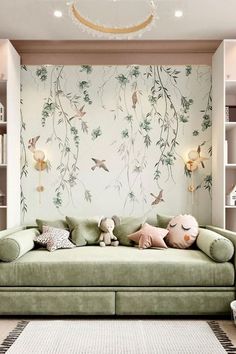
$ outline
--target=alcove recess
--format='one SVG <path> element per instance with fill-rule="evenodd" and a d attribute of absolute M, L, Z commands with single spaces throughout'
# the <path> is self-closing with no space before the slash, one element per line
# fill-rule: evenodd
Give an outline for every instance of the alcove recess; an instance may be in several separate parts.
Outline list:
<path fill-rule="evenodd" d="M 227 196 L 236 182 L 236 40 L 224 40 L 213 56 L 213 63 L 212 67 L 213 73 L 213 138 L 213 188 L 212 192 L 213 197 L 212 206 L 212 221 L 214 225 L 231 230 L 236 232 L 236 205 L 231 205 L 227 200 Z"/>
<path fill-rule="evenodd" d="M 225 46 L 225 113 L 225 150 L 225 170 L 226 196 L 232 189 L 232 187 L 236 185 L 236 41 L 226 41 Z M 236 231 L 236 205 L 232 206 L 226 200 L 225 207 L 225 215 L 226 228 L 229 228 L 231 230 Z"/>
<path fill-rule="evenodd" d="M 20 56 L 12 45 L 9 40 L 4 40 L 0 39 L 0 102 L 3 106 L 0 106 L 0 230 L 17 226 L 19 226 L 21 222 L 20 217 L 20 202 L 21 198 L 20 187 L 20 106 Z"/>
<path fill-rule="evenodd" d="M 7 82 L 3 77 L 0 81 L 0 103 L 3 105 L 4 109 L 4 113 L 1 117 L 0 124 L 0 134 L 1 138 L 0 141 L 0 172 L 0 228 L 1 230 L 6 228 L 7 226 L 7 162 L 4 157 L 3 155 L 7 153 L 3 151 L 3 136 L 7 134 Z"/>

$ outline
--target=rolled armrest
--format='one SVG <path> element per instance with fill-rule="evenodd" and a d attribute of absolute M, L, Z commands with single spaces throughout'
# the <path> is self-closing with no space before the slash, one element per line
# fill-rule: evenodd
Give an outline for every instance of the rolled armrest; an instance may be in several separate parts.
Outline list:
<path fill-rule="evenodd" d="M 18 226 L 20 227 L 11 228 L 4 230 L 0 231 L 0 239 L 2 239 L 4 237 L 14 233 L 25 229 L 25 226 Z"/>
<path fill-rule="evenodd" d="M 233 244 L 234 246 L 235 251 L 236 249 L 236 232 L 231 231 L 226 229 L 224 229 L 210 225 L 206 225 L 206 229 L 212 230 L 213 231 L 225 237 L 230 240 Z M 234 254 L 234 262 L 236 268 L 236 251 Z"/>
<path fill-rule="evenodd" d="M 34 238 L 39 235 L 39 231 L 36 229 L 30 229 L 26 230 L 22 230 L 14 233 L 9 234 L 4 237 L 0 239 L 0 260 L 4 262 L 11 262 L 19 258 L 23 255 L 27 253 L 29 251 L 34 248 Z"/>
<path fill-rule="evenodd" d="M 199 235 L 196 242 L 199 249 L 200 249 L 211 258 L 215 261 L 218 262 L 226 262 L 233 258 L 234 252 L 234 244 L 227 238 L 216 232 L 209 229 L 200 228 Z"/>
<path fill-rule="evenodd" d="M 213 231 L 227 238 L 228 239 L 234 244 L 234 245 L 236 249 L 236 232 L 231 231 L 217 227 L 210 225 L 206 225 L 206 229 L 208 229 Z"/>

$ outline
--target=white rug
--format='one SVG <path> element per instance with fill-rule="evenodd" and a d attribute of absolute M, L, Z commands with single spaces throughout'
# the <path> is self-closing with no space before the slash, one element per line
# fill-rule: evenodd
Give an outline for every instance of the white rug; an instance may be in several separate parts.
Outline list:
<path fill-rule="evenodd" d="M 206 321 L 154 320 L 67 320 L 59 321 L 55 320 L 45 321 L 36 321 L 20 323 L 4 342 L 0 348 L 0 353 L 15 354 L 157 354 L 215 354 L 236 353 L 229 340 L 216 322 L 211 323 L 211 327 Z"/>

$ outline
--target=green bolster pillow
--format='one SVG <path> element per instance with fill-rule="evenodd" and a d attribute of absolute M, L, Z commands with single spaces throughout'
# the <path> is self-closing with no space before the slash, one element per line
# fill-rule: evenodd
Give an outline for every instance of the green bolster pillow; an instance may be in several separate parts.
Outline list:
<path fill-rule="evenodd" d="M 215 261 L 223 263 L 228 261 L 233 257 L 234 253 L 234 247 L 232 242 L 223 236 L 217 233 L 207 229 L 200 228 L 199 236 L 197 237 L 197 241 L 196 241 L 198 248 Z"/>
<path fill-rule="evenodd" d="M 25 229 L 25 226 L 18 226 L 20 227 L 11 228 L 4 230 L 0 231 L 0 239 L 4 238 L 6 236 L 10 235 L 14 233 Z"/>
<path fill-rule="evenodd" d="M 4 238 L 0 239 L 0 260 L 4 262 L 11 262 L 19 258 L 34 248 L 34 238 L 39 235 L 39 231 L 36 229 L 30 229 L 26 230 L 22 230 L 6 236 Z"/>

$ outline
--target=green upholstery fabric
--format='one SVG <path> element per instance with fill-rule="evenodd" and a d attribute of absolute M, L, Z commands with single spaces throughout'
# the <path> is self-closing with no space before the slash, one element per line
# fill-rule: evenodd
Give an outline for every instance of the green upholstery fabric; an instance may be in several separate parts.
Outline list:
<path fill-rule="evenodd" d="M 81 246 L 98 244 L 99 236 L 100 238 L 101 231 L 98 226 L 99 218 L 100 217 L 86 218 L 80 218 L 66 217 L 66 220 L 69 226 L 69 228 L 71 232 L 71 238 L 76 245 L 77 246 Z"/>
<path fill-rule="evenodd" d="M 225 237 L 230 240 L 234 245 L 236 249 L 236 232 L 231 231 L 217 227 L 210 225 L 206 225 L 206 229 L 212 230 L 213 231 Z"/>
<path fill-rule="evenodd" d="M 5 237 L 0 239 L 0 260 L 6 262 L 11 262 L 15 260 L 34 248 L 34 238 L 39 235 L 39 231 L 36 229 L 31 229 L 27 230 L 22 230 L 6 236 Z"/>
<path fill-rule="evenodd" d="M 36 222 L 39 229 L 42 234 L 43 231 L 43 227 L 44 225 L 47 226 L 55 227 L 56 228 L 68 230 L 69 228 L 69 227 L 66 221 L 62 219 L 56 220 L 48 220 L 36 219 Z"/>
<path fill-rule="evenodd" d="M 10 235 L 14 233 L 25 229 L 25 227 L 23 226 L 19 226 L 21 227 L 17 227 L 4 230 L 0 231 L 0 239 L 6 236 Z"/>
<path fill-rule="evenodd" d="M 228 239 L 217 233 L 208 229 L 199 228 L 199 234 L 196 242 L 199 249 L 200 249 L 206 254 L 210 257 L 217 262 L 226 262 L 230 260 L 233 256 L 234 252 L 234 246 L 232 242 Z"/>
<path fill-rule="evenodd" d="M 143 223 L 145 222 L 146 218 L 144 217 L 123 217 L 119 219 L 121 219 L 121 223 L 117 226 L 115 228 L 113 232 L 114 234 L 118 239 L 120 243 L 120 245 L 127 246 L 133 246 L 134 242 L 128 239 L 128 235 L 133 233 L 139 230 Z"/>
<path fill-rule="evenodd" d="M 149 224 L 150 225 L 155 226 L 153 227 L 158 227 L 157 222 L 157 216 L 155 215 L 151 216 L 148 216 L 145 222 Z"/>
<path fill-rule="evenodd" d="M 235 249 L 236 249 L 236 233 L 228 230 L 213 226 L 209 225 L 207 225 L 206 228 L 219 234 L 225 237 L 230 240 L 233 244 Z M 234 254 L 234 263 L 236 269 L 236 251 Z"/>
<path fill-rule="evenodd" d="M 234 288 L 164 288 L 122 288 L 113 289 L 101 288 L 56 288 L 52 287 L 46 288 L 0 288 L 0 314 L 3 315 L 71 315 L 112 315 L 116 313 L 118 315 L 223 315 L 229 315 L 230 311 L 229 303 L 235 299 L 235 292 Z"/>
<path fill-rule="evenodd" d="M 77 287 L 73 286 L 61 287 L 53 286 L 55 287 L 45 287 L 29 286 L 23 287 L 19 286 L 13 287 L 0 287 L 0 294 L 3 292 L 7 292 L 11 293 L 18 292 L 51 292 L 55 293 L 60 292 L 118 292 L 141 292 L 144 294 L 147 292 L 175 292 L 179 293 L 184 292 L 199 292 L 203 293 L 214 292 L 235 292 L 235 286 L 205 287 L 167 287 L 163 286 L 159 287 L 140 287 L 138 286 L 134 287 L 124 286 L 126 287 L 114 286 L 96 286 L 88 287 L 90 286 L 82 287 Z"/>
<path fill-rule="evenodd" d="M 140 287 L 163 286 L 230 286 L 234 285 L 234 266 L 231 262 L 221 263 L 215 262 L 199 250 L 189 250 L 173 249 L 161 250 L 149 249 L 141 251 L 133 247 L 108 247 L 104 248 L 97 246 L 91 246 L 87 247 L 78 247 L 74 249 L 66 250 L 60 250 L 50 253 L 43 249 L 31 251 L 12 263 L 0 263 L 0 286 L 76 286 L 120 286 L 136 286 Z"/>
<path fill-rule="evenodd" d="M 167 227 L 169 223 L 173 217 L 174 216 L 170 216 L 159 214 L 157 214 L 157 226 L 161 228 L 167 228 Z"/>
<path fill-rule="evenodd" d="M 213 290 L 208 292 L 194 291 L 196 290 L 188 291 L 184 291 L 182 288 L 182 291 L 176 292 L 149 292 L 144 294 L 143 292 L 117 292 L 116 297 L 116 314 L 119 315 L 191 315 L 225 315 L 230 313 L 230 302 L 234 300 L 235 296 L 234 291 L 226 291 L 218 292 Z"/>
<path fill-rule="evenodd" d="M 115 314 L 115 292 L 95 292 L 91 291 L 87 292 L 78 292 L 73 291 L 65 292 L 49 292 L 41 291 L 42 292 L 33 291 L 29 292 L 25 291 L 19 292 L 0 292 L 0 314 L 3 315 L 57 315 L 55 316 L 64 315 L 111 315 Z"/>

